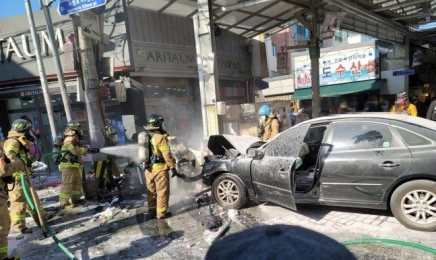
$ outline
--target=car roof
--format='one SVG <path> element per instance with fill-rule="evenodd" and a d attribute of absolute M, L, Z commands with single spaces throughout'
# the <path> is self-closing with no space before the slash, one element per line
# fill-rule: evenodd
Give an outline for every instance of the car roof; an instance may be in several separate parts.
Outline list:
<path fill-rule="evenodd" d="M 368 112 L 366 113 L 342 114 L 337 115 L 325 116 L 305 121 L 298 124 L 296 126 L 300 125 L 311 124 L 333 121 L 344 119 L 377 119 L 394 120 L 417 125 L 436 131 L 436 122 L 434 121 L 419 117 L 407 115 L 408 114 L 392 113 Z"/>

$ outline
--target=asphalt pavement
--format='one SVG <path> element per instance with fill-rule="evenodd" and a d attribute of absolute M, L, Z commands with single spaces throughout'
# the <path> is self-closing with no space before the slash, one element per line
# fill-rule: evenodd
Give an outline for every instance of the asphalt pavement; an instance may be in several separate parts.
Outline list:
<path fill-rule="evenodd" d="M 170 209 L 174 216 L 164 220 L 149 220 L 146 213 L 147 209 L 146 197 L 142 190 L 133 189 L 135 182 L 134 178 L 126 178 L 134 181 L 126 181 L 121 197 L 116 194 L 101 200 L 89 200 L 85 204 L 70 210 L 59 211 L 55 218 L 48 222 L 57 239 L 78 259 L 202 259 L 213 241 L 228 222 L 232 220 L 230 229 L 225 236 L 252 227 L 261 225 L 284 224 L 301 226 L 324 234 L 340 242 L 360 242 L 346 246 L 359 259 L 436 259 L 436 255 L 419 248 L 421 246 L 436 249 L 435 232 L 421 232 L 408 229 L 401 225 L 389 212 L 383 211 L 307 205 L 297 205 L 299 211 L 295 212 L 269 203 L 260 204 L 252 203 L 242 210 L 236 211 L 222 210 L 219 206 L 212 204 L 213 215 L 222 217 L 222 226 L 214 230 L 209 230 L 203 221 L 209 214 L 208 206 L 197 207 L 193 196 L 203 188 L 199 183 L 186 184 L 178 178 L 171 179 Z M 34 230 L 33 234 L 23 235 L 11 232 L 9 236 L 9 254 L 19 255 L 23 259 L 71 259 L 58 246 L 56 242 L 50 237 L 45 238 L 42 231 L 28 215 L 25 220 Z M 59 207 L 58 199 L 60 179 L 58 174 L 52 175 L 41 175 L 31 180 L 39 195 L 44 208 L 55 210 Z M 372 243 L 376 239 L 384 243 Z"/>

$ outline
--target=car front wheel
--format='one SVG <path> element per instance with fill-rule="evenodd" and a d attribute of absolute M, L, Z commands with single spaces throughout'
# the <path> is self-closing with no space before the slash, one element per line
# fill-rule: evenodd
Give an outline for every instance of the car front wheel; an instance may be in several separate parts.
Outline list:
<path fill-rule="evenodd" d="M 248 198 L 245 185 L 243 183 L 237 176 L 231 174 L 225 173 L 216 178 L 212 186 L 212 192 L 214 197 L 219 205 L 226 209 L 238 209 L 242 208 L 245 204 Z"/>
<path fill-rule="evenodd" d="M 415 180 L 405 183 L 397 188 L 392 195 L 390 203 L 391 210 L 396 219 L 405 226 L 411 229 L 423 231 L 436 231 L 436 182 L 425 180 Z"/>

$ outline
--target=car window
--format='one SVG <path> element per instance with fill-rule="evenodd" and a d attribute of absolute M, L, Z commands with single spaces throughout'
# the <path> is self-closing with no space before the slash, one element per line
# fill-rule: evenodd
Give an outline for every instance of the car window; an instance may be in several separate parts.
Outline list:
<path fill-rule="evenodd" d="M 397 147 L 399 146 L 393 137 L 392 134 L 387 125 L 368 122 L 346 122 L 335 124 L 332 142 L 334 151 L 354 150 L 365 149 L 386 148 Z"/>
<path fill-rule="evenodd" d="M 407 145 L 411 146 L 428 145 L 432 143 L 428 140 L 410 131 L 400 128 L 397 127 L 396 129 L 400 134 L 403 139 L 406 143 Z"/>
<path fill-rule="evenodd" d="M 307 133 L 304 139 L 304 142 L 307 143 L 321 143 L 324 136 L 324 133 L 327 127 L 323 125 L 324 126 L 315 126 L 310 128 Z"/>
<path fill-rule="evenodd" d="M 268 142 L 265 148 L 265 156 L 280 157 L 292 157 L 297 156 L 299 150 L 302 142 L 307 132 L 308 126 L 301 126 L 297 127 L 293 127 L 277 136 L 275 138 Z"/>

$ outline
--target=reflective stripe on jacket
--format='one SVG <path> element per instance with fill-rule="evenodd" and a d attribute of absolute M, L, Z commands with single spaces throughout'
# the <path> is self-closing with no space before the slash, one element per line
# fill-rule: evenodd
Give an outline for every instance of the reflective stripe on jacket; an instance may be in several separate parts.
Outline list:
<path fill-rule="evenodd" d="M 61 156 L 67 160 L 64 162 L 60 161 L 59 167 L 60 169 L 65 168 L 80 168 L 81 164 L 81 155 L 87 154 L 88 153 L 88 149 L 84 146 L 80 146 L 78 139 L 78 137 L 74 135 L 70 136 L 66 136 L 63 143 L 61 150 L 64 151 L 64 150 L 69 152 L 63 152 Z M 78 162 L 70 162 L 70 154 L 78 156 L 77 161 Z"/>
<path fill-rule="evenodd" d="M 153 163 L 152 168 L 153 170 L 157 169 L 174 168 L 176 167 L 176 161 L 171 153 L 169 144 L 168 143 L 168 136 L 166 133 L 165 135 L 158 133 L 153 134 L 153 135 L 151 139 L 151 143 L 153 152 L 157 157 L 162 158 L 163 158 L 165 162 Z"/>

